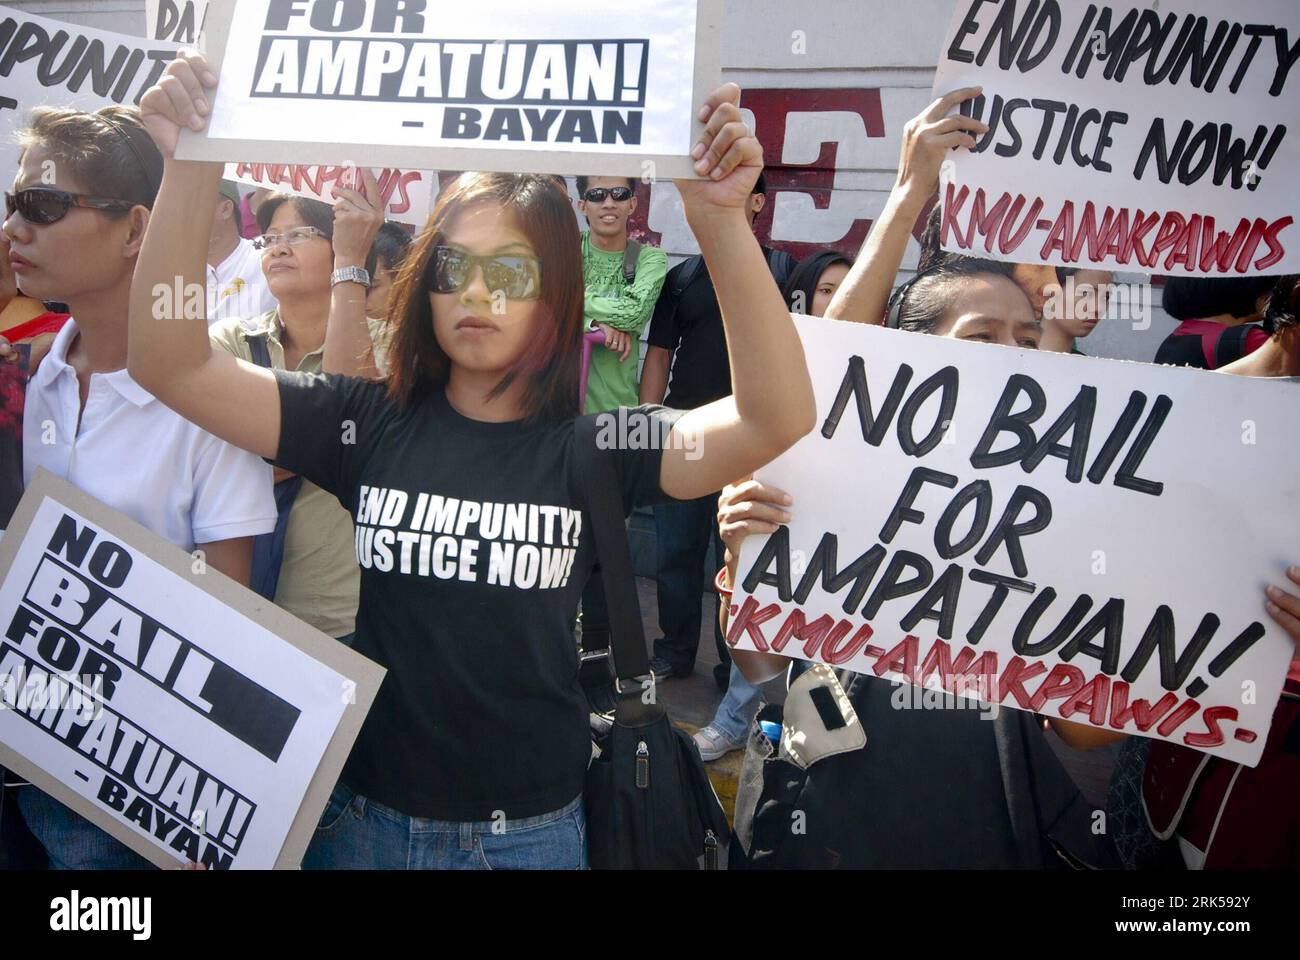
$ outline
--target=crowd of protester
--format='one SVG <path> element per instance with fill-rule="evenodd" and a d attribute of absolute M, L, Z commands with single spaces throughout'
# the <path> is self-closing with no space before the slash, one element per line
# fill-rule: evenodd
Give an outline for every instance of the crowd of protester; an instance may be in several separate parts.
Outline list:
<path fill-rule="evenodd" d="M 178 130 L 203 127 L 210 76 L 200 57 L 183 55 L 136 109 L 37 109 L 28 120 L 0 239 L 0 522 L 42 466 L 389 670 L 305 857 L 304 867 L 585 867 L 582 783 L 591 748 L 587 717 L 608 684 L 609 619 L 590 537 L 575 538 L 574 575 L 549 585 L 408 574 L 429 557 L 385 558 L 368 530 L 362 488 L 437 492 L 483 505 L 485 530 L 496 504 L 536 504 L 574 509 L 574 426 L 577 416 L 631 408 L 696 445 L 618 451 L 623 509 L 653 508 L 659 623 L 649 667 L 661 682 L 693 673 L 706 614 L 717 646 L 720 705 L 694 741 L 706 762 L 740 750 L 771 756 L 761 725 L 781 717 L 781 706 L 763 703 L 763 684 L 785 674 L 790 698 L 834 681 L 873 738 L 870 749 L 844 752 L 777 782 L 742 784 L 732 862 L 787 867 L 1297 866 L 1296 739 L 1300 670 L 1294 661 L 1261 765 L 1248 769 L 1218 759 L 1187 774 L 1176 747 L 1135 737 L 1123 743 L 1109 806 L 1117 829 L 1103 833 L 1048 738 L 1085 750 L 1124 740 L 1123 735 L 1008 708 L 988 723 L 974 710 L 899 711 L 890 704 L 895 684 L 725 645 L 726 604 L 703 610 L 729 590 L 744 537 L 773 531 L 799 504 L 751 476 L 813 427 L 813 396 L 807 376 L 767 377 L 803 355 L 791 312 L 956 339 L 1078 354 L 1105 315 L 1109 273 L 982 260 L 940 250 L 934 202 L 942 159 L 988 129 L 953 111 L 976 91 L 954 91 L 906 125 L 897 182 L 860 253 L 819 252 L 800 261 L 759 243 L 752 226 L 767 200 L 759 143 L 741 122 L 734 86 L 714 92 L 697 168 L 706 179 L 679 183 L 683 210 L 702 252 L 671 267 L 663 251 L 629 236 L 639 199 L 636 179 L 576 175 L 577 216 L 564 181 L 539 175 L 465 174 L 444 190 L 423 229 L 385 222 L 374 178 L 326 203 L 222 182 L 220 165 L 175 160 Z M 1300 376 L 1295 277 L 1243 280 L 1167 279 L 1163 306 L 1179 323 L 1155 359 L 1254 377 Z M 46 794 L 10 778 L 2 820 L 5 862 L 80 868 L 140 867 L 146 861 Z M 1268 612 L 1300 643 L 1300 573 L 1291 568 L 1289 592 L 1269 589 Z M 201 319 L 178 302 L 159 312 L 158 289 L 181 301 L 199 284 Z M 901 283 L 902 258 L 921 222 L 918 268 Z M 709 552 L 727 563 L 709 592 Z M 593 338 L 585 385 L 579 383 L 584 337 Z M 794 809 L 805 812 L 807 830 L 788 829 Z"/>

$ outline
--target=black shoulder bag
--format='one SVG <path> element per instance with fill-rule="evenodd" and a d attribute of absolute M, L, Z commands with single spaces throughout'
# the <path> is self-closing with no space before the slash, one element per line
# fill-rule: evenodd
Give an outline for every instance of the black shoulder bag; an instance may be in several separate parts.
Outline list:
<path fill-rule="evenodd" d="M 593 714 L 593 738 L 600 751 L 588 768 L 584 796 L 590 865 L 595 869 L 717 869 L 730 831 L 726 817 L 690 735 L 672 725 L 664 708 L 657 703 L 653 678 L 649 674 L 644 634 L 624 523 L 623 505 L 613 452 L 596 447 L 597 417 L 578 418 L 575 440 L 576 465 L 599 560 L 608 607 L 615 672 L 616 704 L 612 719 Z"/>

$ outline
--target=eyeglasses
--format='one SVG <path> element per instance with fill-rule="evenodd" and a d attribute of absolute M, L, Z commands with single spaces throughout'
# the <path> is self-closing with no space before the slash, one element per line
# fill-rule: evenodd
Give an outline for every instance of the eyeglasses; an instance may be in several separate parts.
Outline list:
<path fill-rule="evenodd" d="M 588 189 L 582 196 L 585 201 L 593 203 L 603 203 L 607 196 L 611 196 L 616 202 L 624 202 L 632 198 L 634 192 L 631 188 L 624 186 L 611 188 L 593 187 Z"/>
<path fill-rule="evenodd" d="M 5 193 L 6 217 L 11 217 L 17 210 L 28 223 L 39 225 L 53 224 L 64 218 L 72 207 L 80 207 L 105 210 L 130 210 L 135 204 L 129 201 L 78 194 L 46 187 L 38 187 L 21 190 L 15 194 Z"/>
<path fill-rule="evenodd" d="M 477 256 L 457 247 L 441 245 L 434 248 L 427 276 L 427 288 L 434 293 L 458 293 L 468 285 L 476 268 L 481 268 L 485 284 L 492 293 L 502 292 L 509 299 L 534 299 L 540 296 L 540 262 L 536 257 L 510 254 L 489 256 Z"/>
<path fill-rule="evenodd" d="M 263 251 L 269 250 L 283 243 L 293 246 L 297 246 L 313 238 L 318 237 L 326 238 L 325 233 L 316 227 L 308 226 L 294 227 L 283 234 L 264 234 L 253 239 L 254 248 Z"/>

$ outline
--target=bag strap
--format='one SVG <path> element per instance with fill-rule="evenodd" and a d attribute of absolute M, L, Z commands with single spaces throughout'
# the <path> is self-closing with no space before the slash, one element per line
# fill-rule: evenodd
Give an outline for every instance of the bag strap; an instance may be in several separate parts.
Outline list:
<path fill-rule="evenodd" d="M 629 238 L 623 255 L 622 266 L 623 277 L 627 285 L 632 285 L 635 280 L 641 247 L 640 243 L 633 239 Z"/>
<path fill-rule="evenodd" d="M 769 270 L 772 274 L 779 287 L 784 287 L 797 264 L 795 258 L 787 252 L 774 249 L 767 249 L 767 259 Z"/>
<path fill-rule="evenodd" d="M 607 603 L 615 672 L 620 681 L 628 682 L 647 676 L 649 671 L 644 632 L 624 520 L 624 510 L 613 450 L 601 450 L 597 445 L 598 416 L 579 417 L 575 424 L 575 465 L 594 541 Z"/>
<path fill-rule="evenodd" d="M 1246 346 L 1249 335 L 1257 325 L 1253 324 L 1241 324 L 1225 329 L 1219 336 L 1213 351 L 1213 369 L 1217 369 L 1243 357 L 1246 353 Z"/>
<path fill-rule="evenodd" d="M 246 335 L 246 341 L 249 347 L 253 362 L 257 365 L 269 369 L 273 368 L 270 356 L 268 343 L 269 337 L 269 330 L 256 334 Z"/>
<path fill-rule="evenodd" d="M 679 299 L 682 295 L 704 271 L 705 265 L 702 255 L 697 254 L 690 258 L 686 266 L 682 269 L 677 281 L 673 286 L 672 291 L 675 298 Z"/>
<path fill-rule="evenodd" d="M 277 588 L 283 557 L 288 518 L 303 484 L 303 479 L 299 474 L 274 484 L 273 492 L 277 510 L 276 526 L 272 532 L 254 537 L 250 589 L 266 599 L 273 601 Z M 269 331 L 245 337 L 253 360 L 259 366 L 270 369 L 272 365 L 268 347 Z"/>

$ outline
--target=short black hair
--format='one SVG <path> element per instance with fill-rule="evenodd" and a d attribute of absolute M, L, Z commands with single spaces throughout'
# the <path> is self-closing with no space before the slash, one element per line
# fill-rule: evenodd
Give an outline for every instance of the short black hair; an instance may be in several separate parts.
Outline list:
<path fill-rule="evenodd" d="M 367 257 L 366 270 L 373 280 L 380 267 L 394 271 L 400 268 L 411 245 L 413 239 L 402 225 L 389 221 L 381 225 Z"/>
<path fill-rule="evenodd" d="M 161 154 L 143 125 L 139 108 L 109 105 L 91 113 L 68 107 L 36 107 L 30 113 L 26 125 L 19 131 L 18 142 L 23 152 L 34 147 L 46 150 L 49 156 L 75 175 L 92 194 L 152 208 L 162 180 L 164 162 Z M 103 210 L 102 214 L 113 219 L 127 216 L 127 210 Z"/>
<path fill-rule="evenodd" d="M 1226 314 L 1235 317 L 1247 317 L 1258 312 L 1258 299 L 1268 293 L 1274 285 L 1275 277 L 1196 277 L 1172 276 L 1166 278 L 1162 294 L 1162 308 L 1173 318 L 1180 321 L 1208 318 Z"/>
<path fill-rule="evenodd" d="M 577 189 L 579 197 L 581 199 L 586 192 L 591 176 L 589 175 L 581 175 L 576 177 Z M 628 187 L 635 192 L 638 181 L 636 177 L 625 177 Z"/>
<path fill-rule="evenodd" d="M 265 198 L 257 209 L 256 218 L 260 232 L 265 234 L 277 210 L 285 204 L 289 204 L 307 224 L 321 231 L 324 236 L 332 242 L 334 219 L 334 208 L 326 203 L 314 199 L 300 197 L 286 193 L 275 193 Z"/>
<path fill-rule="evenodd" d="M 751 191 L 751 196 L 761 194 L 766 196 L 767 190 L 767 184 L 764 172 L 760 172 L 756 181 Z"/>

